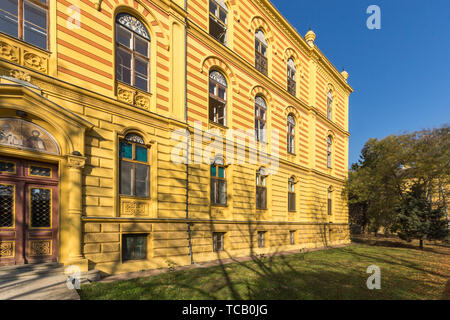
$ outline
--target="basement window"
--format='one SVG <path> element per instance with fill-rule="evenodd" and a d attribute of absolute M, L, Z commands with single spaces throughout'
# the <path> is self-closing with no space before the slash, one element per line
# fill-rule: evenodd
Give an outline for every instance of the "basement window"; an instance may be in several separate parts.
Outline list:
<path fill-rule="evenodd" d="M 122 261 L 143 260 L 147 259 L 147 240 L 148 234 L 123 234 L 122 237 Z"/>
<path fill-rule="evenodd" d="M 295 233 L 297 232 L 293 231 L 290 231 L 290 245 L 294 245 L 295 243 Z"/>
<path fill-rule="evenodd" d="M 258 238 L 257 236 L 258 242 L 258 247 L 260 248 L 264 248 L 266 245 L 266 241 L 265 243 L 266 237 L 266 232 L 264 231 L 259 231 L 258 234 Z"/>
<path fill-rule="evenodd" d="M 214 232 L 213 235 L 213 248 L 214 252 L 217 252 L 224 251 L 224 239 L 225 233 L 220 233 Z"/>

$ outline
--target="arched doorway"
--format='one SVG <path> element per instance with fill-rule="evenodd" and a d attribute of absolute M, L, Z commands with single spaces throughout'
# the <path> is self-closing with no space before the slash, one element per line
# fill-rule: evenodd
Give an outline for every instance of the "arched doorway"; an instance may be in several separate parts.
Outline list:
<path fill-rule="evenodd" d="M 0 156 L 0 265 L 9 264 L 16 264 L 57 261 L 58 251 L 59 197 L 58 190 L 59 178 L 58 165 L 28 159 L 18 158 L 11 154 L 11 156 Z M 38 153 L 59 155 L 60 151 L 58 145 L 52 135 L 43 128 L 31 122 L 15 118 L 0 118 L 0 148 L 4 146 Z"/>

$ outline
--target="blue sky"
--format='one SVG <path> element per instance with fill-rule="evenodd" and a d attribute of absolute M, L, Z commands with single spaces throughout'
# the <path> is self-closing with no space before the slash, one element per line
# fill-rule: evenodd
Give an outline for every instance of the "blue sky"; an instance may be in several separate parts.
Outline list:
<path fill-rule="evenodd" d="M 359 159 L 360 151 L 366 141 L 371 137 L 382 138 L 388 135 L 440 126 L 450 122 L 450 1 L 444 0 L 421 1 L 415 0 L 342 0 L 338 1 L 326 0 L 273 0 L 271 1 L 296 29 L 304 36 L 310 26 L 317 36 L 316 43 L 329 60 L 341 71 L 343 66 L 350 73 L 349 83 L 355 91 L 350 98 L 350 144 L 349 165 Z M 369 16 L 365 11 L 371 5 L 378 5 L 381 10 L 381 30 L 369 30 L 366 26 L 366 21 Z"/>

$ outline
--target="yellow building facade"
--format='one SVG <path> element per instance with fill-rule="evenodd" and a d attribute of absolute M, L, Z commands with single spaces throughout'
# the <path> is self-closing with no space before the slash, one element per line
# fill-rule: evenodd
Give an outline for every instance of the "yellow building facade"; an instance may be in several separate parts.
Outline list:
<path fill-rule="evenodd" d="M 348 73 L 336 70 L 314 43 L 316 36 L 312 31 L 301 37 L 270 2 L 265 0 L 19 0 L 0 3 L 0 265 L 51 261 L 78 266 L 84 271 L 95 269 L 111 274 L 195 263 L 225 258 L 263 254 L 349 243 L 348 207 L 341 193 L 347 174 L 348 152 L 348 103 L 352 88 L 347 84 Z"/>

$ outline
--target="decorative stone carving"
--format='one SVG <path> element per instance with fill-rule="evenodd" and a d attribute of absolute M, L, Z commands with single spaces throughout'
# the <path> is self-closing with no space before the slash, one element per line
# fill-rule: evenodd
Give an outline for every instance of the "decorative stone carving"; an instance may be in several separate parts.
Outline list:
<path fill-rule="evenodd" d="M 69 167 L 80 169 L 84 168 L 86 160 L 86 158 L 81 156 L 67 155 L 67 163 Z"/>
<path fill-rule="evenodd" d="M 30 241 L 30 255 L 33 256 L 41 256 L 50 255 L 52 254 L 51 250 L 52 246 L 51 240 L 41 240 L 37 241 Z"/>
<path fill-rule="evenodd" d="M 130 104 L 133 104 L 134 97 L 134 93 L 133 91 L 121 86 L 118 86 L 117 91 L 117 96 L 120 101 Z"/>
<path fill-rule="evenodd" d="M 314 43 L 316 38 L 316 34 L 311 30 L 309 30 L 305 36 L 305 39 L 308 44 L 310 47 L 314 47 Z"/>
<path fill-rule="evenodd" d="M 0 57 L 9 61 L 17 63 L 19 62 L 19 48 L 11 45 L 3 41 L 0 41 Z"/>
<path fill-rule="evenodd" d="M 28 82 L 32 81 L 31 80 L 31 78 L 30 74 L 20 70 L 10 70 L 10 76 L 16 79 L 21 80 Z"/>
<path fill-rule="evenodd" d="M 135 98 L 135 105 L 138 107 L 140 107 L 145 109 L 149 109 L 150 105 L 150 103 L 149 99 L 145 96 L 141 94 L 137 94 Z"/>
<path fill-rule="evenodd" d="M 129 200 L 123 200 L 122 203 L 121 212 L 121 216 L 132 216 L 136 217 L 149 216 L 148 203 L 143 201 Z"/>
<path fill-rule="evenodd" d="M 94 3 L 96 10 L 101 11 L 101 7 L 103 0 L 96 0 Z"/>
<path fill-rule="evenodd" d="M 150 40 L 150 37 L 148 32 L 146 28 L 139 20 L 132 16 L 128 14 L 124 13 L 118 15 L 117 19 L 118 23 L 119 23 L 130 30 L 135 32 L 140 35 L 146 39 Z"/>
<path fill-rule="evenodd" d="M 150 98 L 151 94 L 140 91 L 130 86 L 128 86 L 122 83 L 117 83 L 117 97 L 119 101 L 136 106 L 143 109 L 150 110 Z"/>
<path fill-rule="evenodd" d="M 23 58 L 23 62 L 24 66 L 29 67 L 36 70 L 40 72 L 47 73 L 48 68 L 47 67 L 47 58 L 39 56 L 36 54 L 25 50 L 24 53 Z"/>
<path fill-rule="evenodd" d="M 347 71 L 343 70 L 341 73 L 341 74 L 344 78 L 346 81 L 347 81 L 349 77 L 349 73 Z"/>
<path fill-rule="evenodd" d="M 0 242 L 0 258 L 14 257 L 14 243 L 12 242 Z"/>
<path fill-rule="evenodd" d="M 144 140 L 140 135 L 134 133 L 130 133 L 126 135 L 124 139 L 128 141 L 133 143 L 137 143 L 143 145 L 145 145 L 145 141 Z"/>

